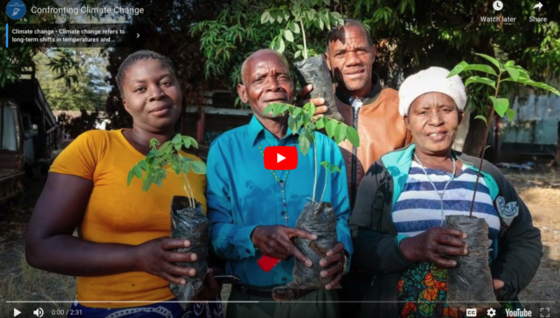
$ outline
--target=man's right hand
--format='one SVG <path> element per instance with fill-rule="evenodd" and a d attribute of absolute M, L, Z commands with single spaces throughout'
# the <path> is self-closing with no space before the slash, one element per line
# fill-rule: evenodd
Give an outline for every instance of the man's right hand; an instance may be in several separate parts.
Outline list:
<path fill-rule="evenodd" d="M 306 95 L 310 93 L 313 89 L 313 85 L 312 84 L 308 84 L 301 89 L 298 95 L 298 97 L 296 105 L 302 108 L 305 104 L 309 102 L 313 103 L 316 107 L 315 116 L 313 117 L 318 118 L 324 116 L 324 112 L 325 114 L 328 110 L 328 108 L 325 104 L 325 98 L 304 99 Z"/>
<path fill-rule="evenodd" d="M 277 226 L 257 226 L 250 237 L 255 247 L 259 249 L 263 254 L 272 257 L 285 260 L 293 256 L 307 267 L 313 266 L 311 260 L 304 255 L 294 244 L 292 240 L 296 237 L 307 238 L 305 239 L 313 240 L 318 239 L 316 235 L 312 234 L 305 230 L 276 225 Z"/>
<path fill-rule="evenodd" d="M 172 251 L 175 249 L 189 247 L 190 241 L 183 239 L 174 239 L 164 237 L 151 240 L 135 247 L 135 262 L 137 270 L 146 272 L 153 275 L 158 276 L 170 282 L 181 286 L 187 282 L 181 276 L 195 276 L 196 270 L 190 267 L 180 267 L 174 263 L 186 263 L 196 261 L 197 257 L 196 253 L 183 253 Z"/>
<path fill-rule="evenodd" d="M 422 262 L 426 261 L 434 263 L 440 267 L 453 267 L 457 265 L 456 261 L 447 259 L 446 256 L 462 256 L 468 253 L 467 245 L 462 239 L 467 238 L 464 232 L 454 229 L 439 227 L 434 227 L 416 236 L 403 239 L 400 243 L 400 248 L 404 256 L 411 262 Z"/>

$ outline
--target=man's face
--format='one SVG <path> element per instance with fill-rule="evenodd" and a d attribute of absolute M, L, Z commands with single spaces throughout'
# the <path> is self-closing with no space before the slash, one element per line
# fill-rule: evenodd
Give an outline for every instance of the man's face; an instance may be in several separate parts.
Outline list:
<path fill-rule="evenodd" d="M 376 50 L 375 45 L 369 46 L 367 36 L 360 27 L 354 26 L 347 26 L 338 31 L 339 35 L 335 41 L 329 43 L 328 50 L 326 56 L 329 67 L 335 74 L 336 79 L 340 87 L 346 90 L 356 97 L 365 96 L 371 91 L 372 71 L 372 66 L 375 60 Z"/>
<path fill-rule="evenodd" d="M 294 96 L 294 85 L 290 75 L 289 69 L 286 63 L 278 53 L 267 50 L 255 52 L 248 60 L 243 75 L 243 84 L 238 85 L 238 93 L 241 99 L 244 103 L 248 102 L 256 115 L 263 118 L 273 118 L 272 114 L 262 114 L 269 103 L 282 103 L 291 104 Z"/>

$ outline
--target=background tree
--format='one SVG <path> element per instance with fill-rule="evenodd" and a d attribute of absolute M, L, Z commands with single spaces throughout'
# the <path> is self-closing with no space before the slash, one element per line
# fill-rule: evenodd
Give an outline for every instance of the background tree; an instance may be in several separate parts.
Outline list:
<path fill-rule="evenodd" d="M 501 61 L 516 60 L 539 81 L 560 75 L 560 50 L 558 21 L 560 21 L 559 4 L 545 6 L 539 10 L 533 10 L 534 2 L 524 0 L 505 3 L 503 11 L 495 12 L 490 1 L 482 0 L 460 0 L 452 2 L 441 0 L 433 0 L 429 2 L 409 0 L 354 0 L 337 2 L 325 0 L 260 1 L 238 0 L 215 19 L 200 23 L 201 37 L 201 46 L 206 58 L 205 65 L 207 78 L 228 76 L 229 82 L 223 83 L 232 87 L 239 79 L 239 66 L 244 57 L 256 48 L 268 47 L 284 27 L 281 22 L 285 18 L 281 14 L 271 17 L 280 23 L 271 24 L 261 20 L 263 12 L 276 12 L 279 7 L 286 6 L 289 10 L 298 4 L 316 8 L 315 23 L 325 22 L 325 17 L 320 14 L 322 8 L 337 12 L 342 16 L 362 20 L 371 31 L 372 37 L 378 46 L 378 56 L 374 69 L 380 76 L 385 85 L 397 88 L 404 77 L 430 66 L 441 66 L 449 69 L 461 61 L 472 63 L 482 62 L 473 52 L 479 52 L 497 58 Z M 469 131 L 465 144 L 464 151 L 470 154 L 479 155 L 485 143 L 481 134 L 484 129 L 484 122 L 471 120 Z M 474 115 L 487 115 L 491 109 L 485 101 L 490 89 L 482 87 L 469 91 L 470 102 Z M 307 37 L 310 48 L 321 54 L 326 48 L 326 31 L 310 31 Z M 480 18 L 496 16 L 516 17 L 516 23 L 484 22 Z M 283 54 L 292 62 L 299 47 L 287 44 Z M 547 18 L 547 23 L 528 22 L 530 16 Z"/>
<path fill-rule="evenodd" d="M 64 50 L 62 54 L 69 55 L 64 57 L 78 62 L 81 72 L 71 71 L 70 75 L 77 75 L 77 81 L 67 82 L 62 79 L 67 77 L 60 78 L 57 72 L 51 69 L 51 65 L 56 64 L 59 53 L 52 50 L 48 50 L 43 54 L 36 55 L 34 62 L 37 66 L 37 77 L 48 101 L 53 110 L 78 110 L 83 109 L 89 111 L 95 111 L 104 110 L 108 94 L 111 88 L 105 81 L 109 75 L 107 71 L 108 62 L 106 58 L 106 53 L 100 48 L 84 48 L 79 50 L 69 49 Z"/>

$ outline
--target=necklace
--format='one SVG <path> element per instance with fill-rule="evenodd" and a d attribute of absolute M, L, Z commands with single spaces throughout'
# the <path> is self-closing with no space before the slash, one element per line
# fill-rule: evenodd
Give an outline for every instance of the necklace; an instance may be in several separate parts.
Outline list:
<path fill-rule="evenodd" d="M 440 194 L 436 186 L 429 176 L 422 163 L 416 154 L 417 153 L 414 153 L 414 157 L 418 162 L 419 163 L 422 170 L 426 176 L 436 192 L 440 198 L 441 208 L 440 213 L 441 211 L 441 225 L 439 226 L 443 226 L 444 220 L 444 202 L 443 204 L 444 199 L 444 195 L 448 186 L 450 182 L 454 180 L 456 172 L 456 163 L 455 159 L 452 154 L 451 157 L 453 165 L 453 172 L 451 178 L 446 183 L 442 193 Z"/>
<path fill-rule="evenodd" d="M 282 216 L 285 221 L 285 225 L 288 226 L 288 220 L 289 218 L 287 214 L 287 206 L 285 189 L 284 187 L 290 172 L 290 170 L 288 170 L 284 178 L 284 180 L 281 180 L 278 176 L 274 171 L 275 170 L 269 170 L 272 174 L 276 182 L 280 185 L 283 203 L 283 207 Z M 259 145 L 259 149 L 264 159 L 264 152 L 260 144 Z M 294 147 L 296 146 L 295 143 L 295 139 L 294 142 Z"/>

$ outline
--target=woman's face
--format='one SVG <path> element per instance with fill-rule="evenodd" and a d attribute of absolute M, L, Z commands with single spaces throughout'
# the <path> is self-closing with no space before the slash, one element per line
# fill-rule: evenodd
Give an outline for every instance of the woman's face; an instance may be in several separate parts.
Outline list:
<path fill-rule="evenodd" d="M 433 92 L 422 95 L 414 100 L 410 107 L 409 112 L 404 118 L 406 126 L 410 130 L 417 148 L 419 150 L 427 154 L 447 154 L 450 150 L 456 137 L 458 127 L 463 117 L 463 112 L 459 111 L 453 99 L 447 95 L 440 93 Z"/>
<path fill-rule="evenodd" d="M 173 72 L 159 61 L 152 59 L 147 60 L 141 60 L 136 62 L 126 70 L 122 85 L 123 95 L 123 104 L 128 113 L 133 117 L 134 123 L 138 127 L 147 131 L 155 133 L 164 132 L 172 129 L 180 116 L 182 99 L 182 92 L 178 81 Z"/>

